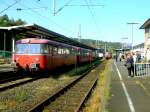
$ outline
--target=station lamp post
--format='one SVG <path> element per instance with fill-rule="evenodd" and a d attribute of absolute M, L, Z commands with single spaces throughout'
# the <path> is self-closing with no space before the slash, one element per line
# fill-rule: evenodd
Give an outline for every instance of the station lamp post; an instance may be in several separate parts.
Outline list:
<path fill-rule="evenodd" d="M 122 37 L 121 39 L 122 43 L 121 41 L 122 45 L 122 49 L 124 49 L 124 42 L 126 41 L 123 41 L 129 38 L 127 37 Z"/>
<path fill-rule="evenodd" d="M 138 24 L 140 23 L 131 22 L 130 23 L 126 23 L 132 26 L 132 51 L 133 49 L 133 26 L 137 24 Z"/>

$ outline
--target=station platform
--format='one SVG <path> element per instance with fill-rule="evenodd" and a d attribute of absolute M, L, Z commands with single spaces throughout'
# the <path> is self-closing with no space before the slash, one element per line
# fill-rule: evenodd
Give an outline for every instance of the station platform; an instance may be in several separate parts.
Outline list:
<path fill-rule="evenodd" d="M 108 104 L 106 108 L 108 112 L 150 112 L 150 78 L 149 76 L 145 77 L 134 77 L 130 78 L 128 77 L 128 73 L 127 69 L 122 62 L 116 62 L 115 59 L 112 63 L 111 67 L 112 69 L 111 75 L 110 90 L 110 97 L 108 101 Z"/>
<path fill-rule="evenodd" d="M 13 71 L 13 69 L 11 65 L 12 64 L 0 64 L 0 74 L 2 72 L 6 72 Z"/>

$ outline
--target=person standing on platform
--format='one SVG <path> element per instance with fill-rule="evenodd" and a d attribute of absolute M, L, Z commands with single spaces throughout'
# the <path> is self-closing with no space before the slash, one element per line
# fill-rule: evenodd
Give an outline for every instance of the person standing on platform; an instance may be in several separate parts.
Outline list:
<path fill-rule="evenodd" d="M 121 63 L 122 60 L 122 53 L 119 53 L 119 59 Z"/>
<path fill-rule="evenodd" d="M 139 65 L 135 63 L 139 63 L 138 59 L 137 54 L 136 55 L 133 51 L 132 53 L 133 61 L 134 66 L 133 64 L 134 68 L 134 74 L 136 75 L 137 72 L 136 71 L 138 66 Z"/>
<path fill-rule="evenodd" d="M 128 53 L 126 58 L 125 65 L 127 67 L 128 73 L 128 77 L 133 77 L 134 75 L 134 61 L 132 56 L 131 53 Z M 133 74 L 131 76 L 131 71 Z"/>

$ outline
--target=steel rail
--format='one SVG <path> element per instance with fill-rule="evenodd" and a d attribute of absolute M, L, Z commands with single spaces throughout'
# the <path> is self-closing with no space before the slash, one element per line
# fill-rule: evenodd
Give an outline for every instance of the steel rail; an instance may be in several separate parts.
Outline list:
<path fill-rule="evenodd" d="M 7 83 L 5 85 L 7 86 L 4 86 L 0 87 L 0 92 L 8 89 L 12 89 L 13 88 L 27 83 L 30 82 L 34 81 L 40 78 L 41 77 L 36 77 L 29 79 L 25 80 L 21 79 L 19 79 L 24 81 L 20 81 L 20 83 L 18 79 L 17 81 L 16 79 L 16 83 L 14 82 L 13 81 L 12 84 L 10 84 L 6 85 Z M 12 82 L 10 82 L 8 82 L 10 83 Z M 1 85 L 0 84 L 0 86 L 1 86 Z"/>
<path fill-rule="evenodd" d="M 25 77 L 23 76 L 15 76 L 13 77 L 0 80 L 0 84 L 4 84 L 3 83 L 12 81 L 17 80 Z"/>
<path fill-rule="evenodd" d="M 89 94 L 90 94 L 92 90 L 95 86 L 98 80 L 98 75 L 97 75 L 94 81 L 93 82 L 93 83 L 89 89 L 86 94 L 83 98 L 78 106 L 75 110 L 75 112 L 79 112 L 82 107 L 82 106 L 84 103 Z"/>
<path fill-rule="evenodd" d="M 79 81 L 87 74 L 94 68 L 97 66 L 93 66 L 93 67 L 84 73 L 83 74 L 83 75 L 79 77 L 67 85 L 63 88 L 59 90 L 52 95 L 47 98 L 46 98 L 42 101 L 27 111 L 28 112 L 40 112 L 45 108 L 43 107 L 47 106 L 52 102 L 58 97 L 63 94 L 74 85 Z M 83 100 L 81 104 L 80 102 L 80 107 L 82 105 L 84 101 Z M 79 105 L 76 110 L 80 109 Z M 95 84 L 94 82 L 92 86 Z M 95 81 L 97 80 L 96 78 Z M 90 89 L 89 90 L 90 92 Z"/>

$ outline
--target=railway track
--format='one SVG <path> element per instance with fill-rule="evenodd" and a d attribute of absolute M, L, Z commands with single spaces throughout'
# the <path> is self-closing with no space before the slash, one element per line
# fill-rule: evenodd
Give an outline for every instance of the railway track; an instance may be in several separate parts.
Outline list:
<path fill-rule="evenodd" d="M 17 76 L 17 74 L 11 71 L 6 71 L 8 72 L 0 72 L 0 83 L 7 82 L 4 80 L 6 80 L 13 77 Z"/>
<path fill-rule="evenodd" d="M 8 82 L 7 83 L 8 79 L 7 79 L 6 83 L 4 83 L 0 84 L 0 92 L 5 90 L 13 88 L 24 84 L 30 82 L 34 81 L 40 78 L 41 77 L 36 77 L 30 78 L 31 77 L 27 78 L 23 78 L 15 80 Z M 13 78 L 16 79 L 16 77 Z M 10 79 L 11 79 L 11 78 L 10 77 Z"/>
<path fill-rule="evenodd" d="M 78 78 L 74 80 L 74 81 L 67 85 L 63 88 L 62 89 L 57 91 L 56 93 L 51 96 L 50 96 L 39 103 L 29 110 L 27 111 L 30 112 L 40 112 L 49 110 L 47 111 L 52 112 L 78 112 L 81 108 L 92 89 L 96 83 L 98 79 L 99 70 L 99 66 L 95 68 L 97 69 L 91 70 L 93 69 L 89 70 L 88 71 Z"/>
<path fill-rule="evenodd" d="M 18 73 L 11 71 L 7 71 L 5 72 L 0 72 L 0 84 L 3 84 L 4 83 L 13 81 L 21 79 L 25 77 L 25 75 L 20 75 L 20 73 Z"/>
<path fill-rule="evenodd" d="M 4 83 L 13 81 L 18 80 L 22 78 L 24 78 L 24 76 L 13 76 L 13 77 L 2 79 L 0 80 L 0 84 L 3 84 Z"/>

